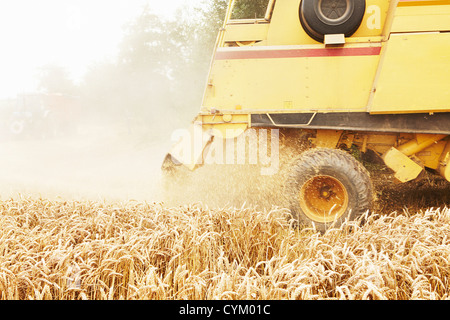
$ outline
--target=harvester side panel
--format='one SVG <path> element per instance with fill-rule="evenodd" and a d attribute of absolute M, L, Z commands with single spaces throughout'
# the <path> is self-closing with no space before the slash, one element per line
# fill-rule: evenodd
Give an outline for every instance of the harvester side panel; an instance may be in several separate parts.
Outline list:
<path fill-rule="evenodd" d="M 428 32 L 427 33 L 403 34 L 392 34 L 386 48 L 381 70 L 374 96 L 373 103 L 369 108 L 370 113 L 394 113 L 417 112 L 446 112 L 450 111 L 450 94 L 449 87 L 450 65 L 450 33 Z M 450 14 L 447 19 L 450 21 Z"/>
<path fill-rule="evenodd" d="M 213 109 L 232 111 L 243 110 L 250 112 L 274 110 L 296 110 L 300 112 L 315 111 L 332 112 L 353 111 L 357 112 L 366 111 L 380 59 L 384 39 L 383 34 L 391 1 L 387 0 L 366 0 L 366 11 L 360 26 L 353 36 L 346 39 L 346 45 L 338 47 L 329 47 L 312 39 L 302 27 L 299 17 L 300 0 L 276 1 L 271 19 L 266 21 L 256 20 L 227 20 L 214 55 L 202 105 L 203 112 Z"/>
<path fill-rule="evenodd" d="M 235 110 L 238 105 L 244 110 L 275 110 L 292 109 L 301 111 L 318 110 L 338 112 L 350 110 L 355 111 L 365 111 L 379 61 L 381 48 L 380 44 L 355 44 L 340 48 L 334 48 L 295 46 L 279 46 L 244 48 L 221 48 L 217 51 L 213 69 L 211 73 L 211 87 L 207 92 L 204 102 L 204 106 L 210 108 L 214 107 L 220 110 Z"/>

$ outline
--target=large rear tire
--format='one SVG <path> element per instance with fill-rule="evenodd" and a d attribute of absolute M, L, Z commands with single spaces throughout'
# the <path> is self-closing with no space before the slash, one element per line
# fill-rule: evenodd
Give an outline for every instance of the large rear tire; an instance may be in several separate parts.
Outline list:
<path fill-rule="evenodd" d="M 314 224 L 315 228 L 323 233 L 331 226 L 338 227 L 346 220 L 355 220 L 371 208 L 373 196 L 373 189 L 369 172 L 355 158 L 341 150 L 321 148 L 307 151 L 296 161 L 288 178 L 286 192 L 293 217 L 302 225 L 310 226 Z"/>

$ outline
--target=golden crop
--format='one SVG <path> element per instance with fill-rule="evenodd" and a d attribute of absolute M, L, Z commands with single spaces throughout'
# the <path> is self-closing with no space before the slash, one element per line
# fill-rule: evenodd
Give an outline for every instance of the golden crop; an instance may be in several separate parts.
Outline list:
<path fill-rule="evenodd" d="M 254 208 L 240 208 L 212 209 L 200 204 L 170 208 L 161 204 L 132 201 L 121 203 L 113 203 L 86 201 L 55 201 L 24 198 L 0 202 L 0 299 L 285 299 L 450 299 L 450 209 L 431 209 L 411 215 L 406 212 L 368 216 L 365 224 L 349 223 L 338 229 L 332 229 L 322 235 L 311 229 L 298 229 L 291 224 L 287 210 L 258 211 Z"/>

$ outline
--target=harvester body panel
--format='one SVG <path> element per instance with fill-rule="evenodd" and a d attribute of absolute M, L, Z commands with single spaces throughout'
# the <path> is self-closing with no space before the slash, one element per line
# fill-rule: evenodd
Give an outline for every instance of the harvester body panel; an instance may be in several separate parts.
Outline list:
<path fill-rule="evenodd" d="M 232 139 L 249 128 L 269 128 L 311 130 L 315 141 L 332 133 L 327 141 L 335 141 L 333 148 L 356 146 L 365 152 L 368 148 L 378 153 L 403 182 L 415 179 L 423 168 L 431 168 L 450 181 L 450 90 L 450 1 L 446 0 L 269 0 L 265 16 L 248 19 L 233 19 L 235 0 L 231 0 L 223 26 L 218 35 L 200 111 L 194 121 L 211 134 L 212 139 Z M 406 143 L 421 145 L 412 154 L 405 154 L 400 147 Z M 440 138 L 427 145 L 420 144 L 419 140 L 437 136 Z M 335 17 L 337 9 L 345 3 L 341 16 Z M 377 141 L 380 134 L 384 135 L 385 143 Z M 201 144 L 207 151 L 207 145 Z"/>
<path fill-rule="evenodd" d="M 375 0 L 366 0 L 366 11 L 359 28 L 342 46 L 328 46 L 311 38 L 301 26 L 298 11 L 301 0 L 279 0 L 274 2 L 273 12 L 270 21 L 231 20 L 226 23 L 223 37 L 215 53 L 201 110 L 217 109 L 231 111 L 246 110 L 250 113 L 270 111 L 321 112 L 416 113 L 450 111 L 450 93 L 445 89 L 449 84 L 450 59 L 450 4 L 445 1 L 400 1 L 395 9 L 397 1 Z"/>

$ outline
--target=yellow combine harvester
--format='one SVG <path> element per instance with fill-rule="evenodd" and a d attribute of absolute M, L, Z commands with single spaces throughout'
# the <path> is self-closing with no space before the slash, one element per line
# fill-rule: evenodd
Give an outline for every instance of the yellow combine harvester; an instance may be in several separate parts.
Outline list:
<path fill-rule="evenodd" d="M 165 160 L 163 169 L 182 163 L 192 170 L 203 163 L 213 141 L 237 139 L 250 130 L 266 130 L 286 136 L 294 130 L 307 134 L 311 147 L 309 151 L 298 153 L 285 184 L 293 215 L 301 222 L 314 224 L 324 231 L 331 222 L 339 223 L 345 219 L 353 219 L 370 208 L 372 201 L 372 186 L 369 172 L 350 154 L 355 147 L 364 153 L 370 151 L 379 156 L 401 182 L 415 180 L 426 167 L 450 180 L 450 0 L 267 0 L 267 12 L 245 19 L 236 19 L 235 7 L 239 0 L 232 0 L 229 5 L 223 27 L 219 33 L 201 108 L 193 123 L 191 130 L 197 138 L 190 141 L 191 147 L 180 152 L 189 141 L 182 138 Z"/>

